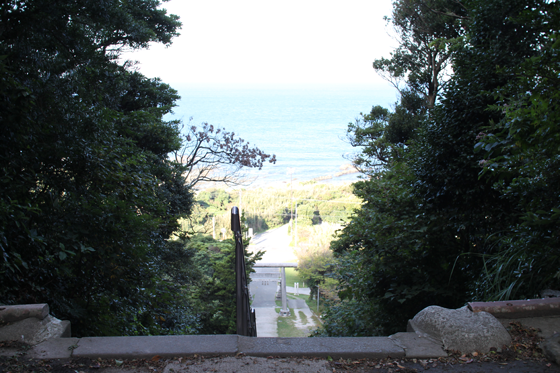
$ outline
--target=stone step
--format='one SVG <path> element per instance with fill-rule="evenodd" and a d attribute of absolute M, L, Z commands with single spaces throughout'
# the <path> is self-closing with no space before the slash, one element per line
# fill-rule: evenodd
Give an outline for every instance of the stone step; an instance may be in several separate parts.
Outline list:
<path fill-rule="evenodd" d="M 49 359 L 77 357 L 92 358 L 148 359 L 158 355 L 164 358 L 199 355 L 206 356 L 232 356 L 240 354 L 258 357 L 278 356 L 283 357 L 330 357 L 334 359 L 387 358 L 435 358 L 446 355 L 439 344 L 417 336 L 413 333 L 399 333 L 391 337 L 327 338 L 301 338 L 247 337 L 235 335 L 146 336 L 134 337 L 106 337 L 50 339 L 34 347 L 30 354 L 33 358 Z"/>

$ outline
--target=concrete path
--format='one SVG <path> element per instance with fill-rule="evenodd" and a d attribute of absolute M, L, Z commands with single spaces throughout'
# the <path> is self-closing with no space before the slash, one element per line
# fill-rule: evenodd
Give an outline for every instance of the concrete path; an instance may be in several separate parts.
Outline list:
<path fill-rule="evenodd" d="M 295 327 L 303 331 L 308 335 L 310 334 L 312 330 L 316 328 L 317 326 L 315 322 L 314 316 L 304 299 L 288 299 L 288 307 L 292 309 L 296 318 L 295 323 Z"/>
<path fill-rule="evenodd" d="M 257 328 L 257 335 L 260 337 L 277 337 L 277 321 L 278 315 L 275 309 L 276 305 L 275 300 L 275 295 L 277 287 L 277 280 L 262 279 L 252 280 L 249 286 L 250 288 L 250 293 L 253 299 L 251 307 L 255 309 Z"/>
<path fill-rule="evenodd" d="M 309 295 L 310 293 L 310 288 L 301 288 L 301 287 L 297 289 L 298 294 L 305 295 Z M 296 293 L 296 288 L 294 287 L 287 286 L 286 289 L 287 293 L 297 294 Z"/>
<path fill-rule="evenodd" d="M 258 337 L 278 337 L 277 324 L 278 314 L 274 308 L 265 308 L 260 307 L 254 308 L 255 312 L 257 328 L 257 333 Z"/>
<path fill-rule="evenodd" d="M 260 280 L 253 280 L 249 285 L 249 290 L 252 298 L 252 302 L 251 306 L 254 308 L 261 308 L 265 307 L 272 308 L 276 307 L 275 298 L 276 291 L 278 286 L 278 281 L 276 280 L 258 279 Z"/>
<path fill-rule="evenodd" d="M 255 309 L 257 326 L 257 333 L 258 337 L 277 337 L 277 321 L 278 315 L 276 311 L 276 301 L 275 297 L 279 279 L 281 274 L 279 269 L 271 268 L 255 268 L 255 273 L 251 274 L 250 293 L 253 298 L 251 306 Z M 288 225 L 283 226 L 254 236 L 247 250 L 250 252 L 255 252 L 262 249 L 265 253 L 261 261 L 265 263 L 288 262 L 294 262 L 298 259 L 293 252 L 293 248 L 289 246 L 291 238 L 288 234 Z M 309 289 L 300 289 L 299 294 L 309 294 Z M 291 287 L 287 287 L 287 293 L 295 293 L 295 288 Z M 307 323 L 300 321 L 298 327 L 307 328 Z"/>
<path fill-rule="evenodd" d="M 288 234 L 288 223 L 286 225 L 258 234 L 253 237 L 247 250 L 250 252 L 255 252 L 259 250 L 266 251 L 261 261 L 265 263 L 288 262 L 294 262 L 298 260 L 291 246 L 289 246 L 291 238 Z"/>

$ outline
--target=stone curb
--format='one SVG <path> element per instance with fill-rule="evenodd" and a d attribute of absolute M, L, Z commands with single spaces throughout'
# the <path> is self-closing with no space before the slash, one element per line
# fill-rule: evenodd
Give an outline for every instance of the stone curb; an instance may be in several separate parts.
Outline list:
<path fill-rule="evenodd" d="M 239 354 L 257 357 L 279 356 L 284 357 L 330 357 L 334 359 L 387 358 L 435 358 L 447 355 L 441 345 L 414 333 L 398 333 L 389 337 L 325 338 L 257 338 L 232 335 L 149 336 L 127 337 L 56 338 L 48 340 L 36 346 L 29 352 L 29 356 L 37 359 L 84 358 L 126 359 L 151 358 L 158 355 L 164 358 L 199 355 L 206 356 L 233 356 Z"/>
<path fill-rule="evenodd" d="M 443 349 L 441 342 L 436 342 L 418 333 L 407 333 L 401 332 L 387 337 L 392 340 L 405 351 L 406 358 L 425 359 L 443 357 L 447 357 L 448 355 Z"/>
<path fill-rule="evenodd" d="M 49 308 L 48 304 L 27 304 L 23 305 L 0 306 L 0 322 L 6 323 L 10 323 L 20 321 L 29 318 L 36 318 L 40 320 L 44 319 L 48 316 L 49 312 Z"/>
<path fill-rule="evenodd" d="M 330 357 L 334 359 L 384 358 L 388 357 L 397 358 L 401 358 L 405 357 L 405 351 L 390 339 L 386 337 L 324 338 L 315 337 L 311 338 L 255 338 L 239 336 L 239 352 L 249 356 L 264 357 L 270 356 L 289 357 Z"/>
<path fill-rule="evenodd" d="M 37 359 L 61 359 L 70 358 L 74 349 L 78 346 L 79 338 L 53 338 L 39 344 L 35 346 L 29 351 L 27 355 L 32 358 Z"/>
<path fill-rule="evenodd" d="M 164 358 L 182 356 L 192 356 L 196 354 L 207 356 L 212 356 L 216 355 L 225 356 L 231 356 L 237 354 L 238 350 L 237 343 L 238 335 L 200 335 L 198 336 L 149 336 L 127 337 L 101 337 L 81 338 L 78 342 L 78 347 L 73 350 L 72 357 L 97 358 L 120 358 L 124 359 L 143 358 L 151 358 L 158 355 Z"/>
<path fill-rule="evenodd" d="M 468 303 L 468 307 L 474 312 L 479 312 L 484 311 L 489 313 L 499 319 L 510 319 L 555 316 L 560 316 L 560 297 L 555 298 L 532 299 L 524 300 L 518 300 L 487 302 L 474 302 Z"/>

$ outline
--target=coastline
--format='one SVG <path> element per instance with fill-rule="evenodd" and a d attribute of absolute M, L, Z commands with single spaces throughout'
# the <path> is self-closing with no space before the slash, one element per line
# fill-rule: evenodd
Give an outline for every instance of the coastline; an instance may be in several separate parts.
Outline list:
<path fill-rule="evenodd" d="M 287 174 L 282 177 L 258 176 L 248 177 L 240 185 L 228 186 L 218 182 L 211 182 L 199 183 L 195 189 L 199 191 L 210 189 L 225 189 L 234 190 L 243 189 L 250 190 L 262 188 L 289 188 L 292 183 L 292 188 L 297 189 L 312 184 L 324 184 L 347 185 L 352 184 L 360 180 L 359 176 L 362 175 L 355 167 L 350 164 L 345 164 L 339 167 L 340 171 L 327 174 L 308 179 L 296 177 L 290 178 Z"/>

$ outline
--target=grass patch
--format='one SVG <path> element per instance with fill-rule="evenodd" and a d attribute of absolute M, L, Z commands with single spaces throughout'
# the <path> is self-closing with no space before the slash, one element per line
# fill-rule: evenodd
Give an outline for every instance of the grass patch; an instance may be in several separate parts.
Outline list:
<path fill-rule="evenodd" d="M 295 268 L 285 268 L 286 282 L 286 286 L 289 286 L 293 287 L 295 282 L 299 282 L 301 287 L 303 287 L 302 285 L 302 281 L 300 280 L 299 273 Z"/>
<path fill-rule="evenodd" d="M 324 306 L 323 302 L 320 301 L 319 308 L 319 314 L 317 311 L 317 303 L 316 299 L 310 300 L 309 299 L 309 295 L 305 295 L 299 294 L 301 295 L 290 294 L 289 297 L 293 299 L 297 298 L 305 300 L 306 303 L 312 312 L 314 316 L 313 315 L 313 319 L 316 325 L 321 325 L 322 321 L 320 320 L 319 316 L 324 310 Z"/>
<path fill-rule="evenodd" d="M 298 313 L 302 323 L 307 325 L 308 321 L 307 317 L 304 312 L 300 310 Z"/>
<path fill-rule="evenodd" d="M 277 320 L 277 331 L 279 337 L 307 337 L 311 334 L 309 331 L 297 328 L 295 324 L 299 316 L 300 321 L 303 325 L 308 323 L 308 318 L 303 311 L 290 308 L 290 316 L 279 316 Z M 301 295 L 287 294 L 287 299 L 304 299 L 308 305 L 314 301 L 308 302 L 308 295 Z M 312 310 L 313 314 L 312 319 L 313 323 L 317 326 L 321 324 L 320 320 Z M 276 312 L 280 313 L 282 305 L 281 300 L 276 300 Z"/>
<path fill-rule="evenodd" d="M 308 331 L 298 329 L 295 325 L 296 317 L 294 309 L 290 309 L 290 316 L 279 316 L 277 322 L 277 329 L 278 337 L 285 337 L 283 338 L 292 337 L 308 337 L 309 335 Z"/>

